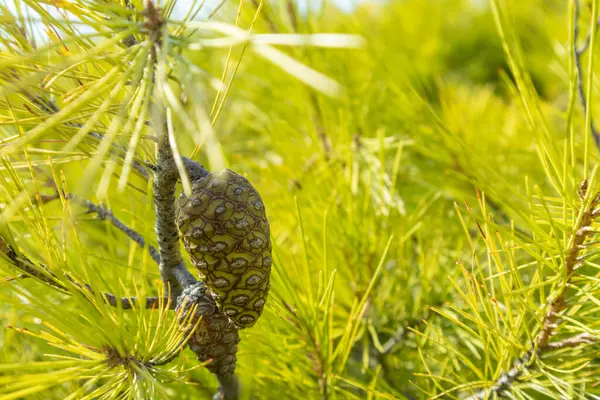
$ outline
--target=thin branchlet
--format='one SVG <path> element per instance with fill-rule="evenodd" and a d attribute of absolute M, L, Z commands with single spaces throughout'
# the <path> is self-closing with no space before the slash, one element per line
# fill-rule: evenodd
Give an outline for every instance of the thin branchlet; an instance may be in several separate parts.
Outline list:
<path fill-rule="evenodd" d="M 123 45 L 127 47 L 131 47 L 138 44 L 137 40 L 133 34 L 131 34 L 122 40 Z M 131 2 L 131 0 L 125 0 L 125 6 L 128 10 L 135 11 L 135 7 Z M 132 21 L 133 17 L 133 15 L 132 14 L 127 17 L 128 21 Z"/>
<path fill-rule="evenodd" d="M 12 266 L 24 273 L 17 277 L 23 279 L 32 277 L 62 292 L 70 293 L 69 288 L 63 283 L 59 279 L 51 270 L 42 264 L 33 262 L 30 258 L 17 252 L 11 244 L 2 236 L 0 236 L 0 253 L 6 256 Z M 135 297 L 118 297 L 111 293 L 107 292 L 102 292 L 102 296 L 106 303 L 117 308 L 119 305 L 124 309 L 131 309 L 134 305 L 139 304 L 139 300 Z M 175 301 L 168 302 L 169 298 L 147 297 L 144 301 L 146 308 L 154 308 L 159 306 L 162 301 L 164 305 L 169 304 L 169 308 L 174 309 L 176 305 Z M 79 288 L 95 294 L 95 290 L 88 283 L 80 284 L 74 281 L 68 274 L 66 278 L 72 283 Z"/>
<path fill-rule="evenodd" d="M 579 1 L 575 0 L 574 5 L 574 26 L 573 30 L 574 34 L 574 40 L 573 47 L 575 66 L 577 73 L 577 88 L 581 105 L 585 116 L 589 113 L 587 99 L 585 93 L 583 79 L 583 71 L 581 58 L 588 48 L 591 42 L 592 28 L 586 37 L 582 46 L 578 48 L 576 43 L 579 32 L 579 26 L 578 22 L 579 16 L 579 8 L 580 6 Z M 600 151 L 600 134 L 595 125 L 593 117 L 590 115 L 590 129 L 596 146 Z M 600 21 L 596 21 L 597 26 L 600 22 Z"/>
<path fill-rule="evenodd" d="M 594 231 L 590 228 L 598 214 L 594 212 L 600 203 L 600 193 L 593 197 L 589 205 L 585 209 L 575 228 L 564 262 L 565 278 L 549 304 L 541 324 L 541 329 L 530 349 L 525 355 L 513 362 L 513 367 L 508 371 L 502 372 L 492 386 L 480 391 L 467 399 L 470 400 L 481 400 L 489 398 L 491 394 L 502 396 L 523 373 L 532 368 L 536 360 L 533 355 L 540 356 L 548 351 L 568 347 L 573 347 L 584 344 L 589 344 L 593 342 L 593 337 L 583 334 L 554 343 L 550 341 L 556 332 L 560 313 L 567 308 L 567 291 L 577 268 L 580 264 L 582 250 L 586 248 L 583 243 Z M 588 187 L 587 179 L 581 185 L 579 194 L 584 201 Z"/>
<path fill-rule="evenodd" d="M 503 371 L 491 387 L 481 391 L 474 395 L 466 399 L 468 400 L 481 400 L 489 398 L 494 393 L 499 396 L 500 396 L 513 385 L 516 380 L 525 372 L 533 356 L 533 350 L 529 350 L 524 356 L 519 358 L 513 362 L 513 367 L 507 371 Z"/>
<path fill-rule="evenodd" d="M 178 346 L 176 351 L 174 351 L 166 357 L 159 360 L 154 361 L 150 361 L 146 363 L 147 366 L 152 367 L 162 366 L 168 364 L 174 360 L 179 356 L 181 355 L 181 349 L 185 344 L 185 340 L 182 340 Z M 171 307 L 169 308 L 174 308 L 175 306 Z"/>
<path fill-rule="evenodd" d="M 28 257 L 17 252 L 4 236 L 0 236 L 0 251 L 8 260 L 11 265 L 23 273 L 22 277 L 32 277 L 56 289 L 63 291 L 68 291 L 67 287 L 63 284 L 60 281 L 55 274 L 43 265 L 34 263 Z"/>
<path fill-rule="evenodd" d="M 599 339 L 586 332 L 584 332 L 575 336 L 558 341 L 548 343 L 544 349 L 548 351 L 553 350 L 557 350 L 567 348 L 572 348 L 577 347 L 583 345 L 588 345 L 592 344 L 597 343 Z"/>
<path fill-rule="evenodd" d="M 19 254 L 8 242 L 4 237 L 0 236 L 0 252 L 6 256 L 14 267 L 23 272 L 18 278 L 24 278 L 33 277 L 54 288 L 66 292 L 70 291 L 68 289 L 51 270 L 42 264 L 37 264 L 32 261 L 26 256 Z M 63 193 L 64 197 L 69 199 L 87 208 L 88 212 L 96 213 L 100 220 L 108 220 L 116 227 L 141 246 L 144 247 L 146 242 L 142 235 L 117 219 L 109 210 L 86 199 L 82 199 L 71 193 Z M 139 299 L 132 297 L 118 297 L 111 293 L 107 292 L 102 292 L 103 297 L 107 304 L 116 307 L 120 304 L 123 309 L 131 309 L 133 305 L 139 304 Z M 157 307 L 162 299 L 166 305 L 168 298 L 160 299 L 157 297 L 148 297 L 144 299 L 147 308 Z M 95 293 L 95 290 L 87 283 L 81 285 L 75 282 L 71 277 L 67 276 L 67 279 L 81 289 L 84 288 L 90 292 Z M 149 252 L 153 260 L 158 264 L 159 258 L 157 250 L 153 246 L 148 245 Z M 58 194 L 48 196 L 41 194 L 40 199 L 44 204 L 59 198 Z M 173 300 L 169 308 L 175 308 L 175 303 Z"/>
<path fill-rule="evenodd" d="M 104 207 L 96 204 L 86 199 L 81 198 L 71 193 L 68 193 L 64 195 L 71 200 L 84 207 L 88 210 L 88 212 L 94 213 L 102 220 L 108 220 L 111 224 L 124 233 L 141 247 L 147 247 L 149 254 L 156 264 L 160 264 L 160 255 L 157 249 L 153 246 L 147 243 L 143 236 L 136 231 L 125 224 L 117 218 L 114 215 L 111 211 Z"/>
<path fill-rule="evenodd" d="M 173 361 L 178 356 L 180 355 L 180 349 L 184 344 L 183 340 L 176 349 L 169 354 L 159 356 L 159 360 L 144 361 L 137 356 L 131 354 L 123 356 L 115 347 L 106 345 L 103 349 L 106 358 L 106 362 L 110 368 L 121 366 L 127 368 L 131 367 L 132 364 L 136 364 L 139 367 L 150 369 L 157 368 L 155 367 L 165 365 Z"/>
<path fill-rule="evenodd" d="M 152 259 L 156 264 L 160 264 L 160 257 L 159 253 L 155 247 L 147 243 L 144 237 L 138 232 L 122 222 L 107 208 L 101 205 L 96 204 L 89 200 L 80 197 L 72 193 L 61 191 L 64 198 L 66 198 L 87 209 L 88 213 L 95 213 L 100 220 L 107 220 L 114 226 L 143 248 L 147 246 L 148 251 Z M 53 195 L 40 195 L 40 201 L 44 204 L 60 198 L 57 186 L 52 181 L 47 184 L 52 187 L 57 193 Z"/>
<path fill-rule="evenodd" d="M 102 292 L 102 295 L 106 303 L 114 307 L 120 307 L 125 310 L 131 309 L 135 306 L 140 304 L 140 300 L 136 297 L 118 297 L 113 294 L 106 292 Z M 168 305 L 168 309 L 173 309 L 176 307 L 176 303 L 172 301 L 168 302 L 169 298 L 165 297 L 162 298 L 154 296 L 155 297 L 145 297 L 143 300 L 145 309 L 159 308 L 161 305 Z"/>
<path fill-rule="evenodd" d="M 104 302 L 116 308 L 121 307 L 125 310 L 129 310 L 140 304 L 140 300 L 136 297 L 118 297 L 111 293 L 107 292 L 100 292 Z M 176 299 L 170 299 L 167 297 L 155 297 L 147 297 L 143 298 L 143 303 L 145 304 L 145 308 L 149 309 L 162 307 L 166 307 L 170 309 L 176 309 Z M 93 294 L 97 293 L 92 287 L 92 286 L 86 283 L 82 284 L 78 283 L 67 274 L 67 279 L 73 284 L 79 288 Z"/>

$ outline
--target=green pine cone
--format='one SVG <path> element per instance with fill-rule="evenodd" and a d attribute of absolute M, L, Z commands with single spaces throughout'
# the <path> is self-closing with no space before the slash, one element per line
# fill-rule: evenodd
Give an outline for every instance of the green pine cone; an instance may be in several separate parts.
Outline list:
<path fill-rule="evenodd" d="M 240 329 L 253 326 L 261 314 L 266 301 L 270 285 L 269 280 L 272 262 L 269 224 L 266 216 L 264 203 L 256 190 L 245 177 L 227 169 L 217 173 L 210 173 L 192 183 L 192 194 L 189 198 L 184 194 L 180 195 L 177 221 L 185 247 L 206 285 L 213 293 L 221 311 L 235 322 Z"/>

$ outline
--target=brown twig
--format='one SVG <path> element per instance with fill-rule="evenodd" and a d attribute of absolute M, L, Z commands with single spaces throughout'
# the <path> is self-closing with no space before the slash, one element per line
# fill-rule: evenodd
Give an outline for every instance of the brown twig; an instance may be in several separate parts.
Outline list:
<path fill-rule="evenodd" d="M 122 222 L 107 208 L 101 205 L 96 204 L 89 200 L 81 198 L 73 193 L 67 193 L 61 190 L 60 191 L 62 196 L 86 208 L 89 213 L 95 213 L 100 220 L 107 220 L 115 227 L 127 235 L 132 240 L 138 244 L 142 248 L 146 247 L 147 242 L 142 235 Z M 52 188 L 56 193 L 51 195 L 39 194 L 39 200 L 43 205 L 60 198 L 59 190 L 55 182 L 50 179 L 46 182 L 46 186 Z M 160 264 L 160 256 L 156 248 L 149 244 L 147 246 L 149 254 L 156 264 Z"/>
<path fill-rule="evenodd" d="M 581 345 L 592 344 L 596 343 L 599 339 L 586 332 L 575 336 L 570 338 L 564 339 L 560 341 L 548 343 L 544 349 L 548 351 L 552 350 L 556 350 L 566 348 L 572 348 L 577 347 Z"/>
<path fill-rule="evenodd" d="M 565 269 L 566 279 L 561 290 L 550 305 L 543 322 L 543 327 L 538 337 L 537 343 L 540 348 L 546 348 L 553 333 L 558 315 L 566 306 L 566 294 L 568 289 L 568 285 L 573 275 L 576 268 L 580 263 L 578 259 L 583 243 L 591 232 L 591 225 L 593 221 L 597 216 L 595 208 L 600 204 L 600 199 L 595 198 L 588 209 L 584 212 L 579 224 L 575 231 L 574 236 L 565 261 Z"/>

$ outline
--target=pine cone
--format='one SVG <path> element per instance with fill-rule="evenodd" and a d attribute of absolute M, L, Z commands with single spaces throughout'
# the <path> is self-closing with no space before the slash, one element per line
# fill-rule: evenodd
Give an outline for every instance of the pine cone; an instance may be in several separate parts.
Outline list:
<path fill-rule="evenodd" d="M 240 340 L 237 328 L 233 322 L 219 311 L 215 302 L 210 295 L 205 293 L 206 288 L 201 282 L 186 288 L 177 301 L 177 310 L 181 325 L 190 330 L 197 327 L 188 341 L 188 345 L 200 362 L 212 361 L 205 367 L 218 376 L 224 376 L 235 373 L 237 346 Z M 194 315 L 188 320 L 190 310 L 197 305 Z M 183 325 L 187 320 L 189 324 Z"/>
<path fill-rule="evenodd" d="M 227 169 L 218 173 L 210 173 L 192 183 L 192 195 L 188 198 L 184 193 L 179 197 L 177 219 L 184 245 L 207 287 L 214 293 L 219 309 L 241 329 L 253 326 L 261 314 L 269 291 L 269 278 L 272 265 L 270 232 L 263 202 L 259 194 L 245 177 Z"/>

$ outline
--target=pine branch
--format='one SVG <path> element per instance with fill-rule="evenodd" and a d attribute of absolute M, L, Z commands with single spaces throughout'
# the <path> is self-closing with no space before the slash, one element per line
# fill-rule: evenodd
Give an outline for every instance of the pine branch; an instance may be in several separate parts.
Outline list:
<path fill-rule="evenodd" d="M 167 364 L 174 360 L 178 356 L 180 355 L 180 349 L 184 344 L 183 340 L 177 347 L 175 351 L 173 351 L 163 359 L 160 359 L 156 361 L 145 361 L 133 355 L 122 356 L 117 348 L 110 346 L 105 346 L 103 350 L 106 357 L 106 361 L 110 367 L 115 367 L 119 365 L 127 367 L 133 363 L 145 368 L 150 369 Z"/>
<path fill-rule="evenodd" d="M 178 228 L 176 224 L 175 207 L 175 198 L 176 186 L 179 176 L 167 133 L 166 118 L 166 111 L 163 106 L 153 103 L 154 128 L 156 132 L 157 142 L 157 161 L 153 184 L 153 195 L 156 215 L 155 230 L 158 239 L 160 258 L 159 270 L 166 288 L 175 296 L 179 296 L 186 287 L 195 284 L 196 280 L 187 269 L 181 254 Z M 144 27 L 149 31 L 147 40 L 152 41 L 152 81 L 156 81 L 157 71 L 157 59 L 161 46 L 164 21 L 159 9 L 157 9 L 152 0 L 147 0 L 144 13 L 147 20 Z M 155 97 L 160 101 L 162 96 L 158 95 Z M 158 94 L 162 89 L 158 87 Z"/>
<path fill-rule="evenodd" d="M 123 310 L 129 310 L 134 306 L 140 303 L 139 299 L 135 297 L 118 297 L 110 293 L 106 292 L 102 292 L 102 295 L 106 302 L 108 304 L 114 307 L 119 307 L 119 303 Z M 162 301 L 162 304 L 167 305 L 170 309 L 174 309 L 176 307 L 176 303 L 172 301 L 170 303 L 168 297 L 164 297 L 162 298 L 154 296 L 155 297 L 147 297 L 143 298 L 146 309 L 154 308 L 158 308 Z"/>
<path fill-rule="evenodd" d="M 586 209 L 578 222 L 571 239 L 564 265 L 566 277 L 559 290 L 549 305 L 541 325 L 542 328 L 531 348 L 525 355 L 513 362 L 513 367 L 507 372 L 503 372 L 490 388 L 483 390 L 468 398 L 470 400 L 482 400 L 487 398 L 492 394 L 502 396 L 523 373 L 534 366 L 536 360 L 532 355 L 541 356 L 547 351 L 567 347 L 574 347 L 578 345 L 591 343 L 592 338 L 584 334 L 558 342 L 552 343 L 550 341 L 554 334 L 557 326 L 557 321 L 560 313 L 567 308 L 566 297 L 570 282 L 574 275 L 575 271 L 581 264 L 580 254 L 586 239 L 593 231 L 591 226 L 595 219 L 600 216 L 600 212 L 598 208 L 600 204 L 600 192 L 592 200 L 590 205 Z M 580 187 L 580 195 L 583 201 L 588 188 L 586 179 Z"/>
<path fill-rule="evenodd" d="M 101 292 L 101 296 L 106 303 L 114 307 L 118 307 L 120 306 L 125 310 L 130 310 L 136 305 L 140 304 L 140 300 L 136 297 L 118 297 L 108 292 Z M 157 308 L 162 304 L 168 306 L 169 309 L 176 309 L 176 302 L 166 297 L 155 297 L 145 297 L 143 300 L 147 309 L 153 308 Z M 83 285 L 76 282 L 69 276 L 66 276 L 68 280 L 81 289 L 85 289 L 92 294 L 96 293 L 94 289 L 89 284 L 85 283 Z"/>
<path fill-rule="evenodd" d="M 229 400 L 236 400 L 239 396 L 239 384 L 234 372 L 236 361 L 237 345 L 239 338 L 237 327 L 219 309 L 211 295 L 204 296 L 204 284 L 196 281 L 186 268 L 180 249 L 179 231 L 175 221 L 175 192 L 179 174 L 171 147 L 164 117 L 167 111 L 157 104 L 161 99 L 159 87 L 158 95 L 154 96 L 156 103 L 151 103 L 154 126 L 157 138 L 157 166 L 147 165 L 134 161 L 133 168 L 146 178 L 150 178 L 150 170 L 154 172 L 153 189 L 156 216 L 155 229 L 158 240 L 158 249 L 148 245 L 148 250 L 153 260 L 159 264 L 159 268 L 169 296 L 179 296 L 176 302 L 168 299 L 153 297 L 142 299 L 131 297 L 120 298 L 110 293 L 100 293 L 101 298 L 108 304 L 128 310 L 141 302 L 145 302 L 146 307 L 154 307 L 163 301 L 173 307 L 188 303 L 196 307 L 196 321 L 202 324 L 202 328 L 191 333 L 195 339 L 188 344 L 202 362 L 213 361 L 206 367 L 218 377 L 220 388 L 215 398 Z M 158 56 L 161 45 L 161 37 L 164 22 L 160 13 L 152 1 L 147 0 L 145 13 L 147 40 L 152 43 L 152 82 L 156 81 Z M 65 197 L 85 207 L 89 212 L 97 214 L 99 219 L 106 220 L 142 247 L 148 244 L 139 233 L 125 225 L 107 209 L 88 200 L 66 193 Z M 190 179 L 196 180 L 209 174 L 203 167 L 184 156 L 181 160 Z M 29 99 L 33 102 L 45 113 L 52 114 L 59 112 L 58 106 L 39 97 L 29 95 Z M 123 159 L 128 149 L 116 144 L 111 144 L 111 153 Z M 68 280 L 78 288 L 93 293 L 97 293 L 93 287 L 87 283 L 80 283 L 67 276 Z M 106 140 L 103 134 L 91 131 L 89 135 L 101 141 Z M 228 349 L 222 356 L 216 355 L 215 349 Z M 174 354 L 161 362 L 161 364 L 169 362 L 178 354 Z M 41 278 L 52 279 L 56 276 L 49 271 L 49 278 L 42 274 Z M 61 289 L 67 291 L 68 284 L 59 283 Z M 133 40 L 127 39 L 125 45 L 130 46 L 135 44 Z M 80 129 L 82 125 L 71 123 L 66 124 Z M 40 269 L 32 268 L 32 272 L 37 273 Z M 41 201 L 49 201 L 53 198 L 45 198 Z"/>
<path fill-rule="evenodd" d="M 583 78 L 583 70 L 581 62 L 581 57 L 589 47 L 591 40 L 592 30 L 591 28 L 582 46 L 578 50 L 576 43 L 579 32 L 579 26 L 578 22 L 579 12 L 579 1 L 575 0 L 574 5 L 574 41 L 573 45 L 574 53 L 575 67 L 577 71 L 577 86 L 581 105 L 585 116 L 587 117 L 589 111 L 588 109 L 587 100 L 584 89 Z M 590 129 L 596 146 L 600 151 L 600 134 L 595 125 L 593 117 L 590 114 Z M 596 25 L 600 24 L 600 21 L 596 21 Z"/>
<path fill-rule="evenodd" d="M 166 133 L 159 136 L 156 171 L 153 183 L 154 202 L 156 215 L 155 230 L 158 239 L 160 256 L 160 263 L 159 268 L 165 286 L 171 290 L 174 295 L 179 295 L 184 288 L 196 282 L 195 278 L 190 274 L 185 265 L 181 254 L 178 228 L 175 221 L 175 196 L 176 186 L 179 176 Z"/>
<path fill-rule="evenodd" d="M 0 235 L 0 252 L 7 257 L 12 266 L 24 273 L 18 276 L 22 279 L 32 277 L 62 292 L 69 293 L 68 287 L 61 283 L 57 276 L 45 266 L 42 264 L 37 264 L 32 261 L 26 256 L 18 253 L 8 242 L 4 237 Z M 131 309 L 133 305 L 139 304 L 139 300 L 135 297 L 118 297 L 111 293 L 107 292 L 102 292 L 102 296 L 107 304 L 116 307 L 120 304 L 125 309 Z M 168 303 L 168 298 L 159 299 L 158 297 L 148 297 L 144 299 L 147 308 L 158 307 L 160 301 L 164 301 L 164 304 L 168 304 L 171 309 L 175 309 L 175 302 Z M 94 294 L 95 290 L 89 284 L 85 283 L 82 285 L 74 281 L 71 277 L 67 275 L 67 279 L 81 289 L 85 289 Z"/>
<path fill-rule="evenodd" d="M 64 195 L 71 200 L 76 202 L 86 208 L 89 212 L 97 214 L 98 218 L 101 220 L 108 220 L 114 226 L 125 234 L 142 248 L 146 247 L 146 242 L 143 236 L 133 229 L 126 225 L 113 215 L 111 211 L 104 207 L 96 204 L 86 199 L 82 199 L 72 193 L 68 193 Z M 149 244 L 148 243 L 147 249 L 155 263 L 160 264 L 160 257 L 159 253 L 155 247 Z"/>
<path fill-rule="evenodd" d="M 23 272 L 18 278 L 24 278 L 33 277 L 61 291 L 68 292 L 68 288 L 62 284 L 56 275 L 45 266 L 41 264 L 36 264 L 27 257 L 23 255 L 19 255 L 16 250 L 12 247 L 4 237 L 0 236 L 0 252 L 7 256 L 13 266 Z M 90 212 L 96 213 L 101 220 L 108 220 L 117 228 L 143 248 L 146 244 L 145 240 L 141 234 L 124 224 L 112 214 L 109 210 L 86 199 L 82 199 L 71 193 L 63 193 L 65 197 L 82 205 Z M 140 301 L 135 297 L 118 297 L 111 293 L 107 292 L 102 292 L 103 297 L 107 304 L 116 307 L 119 302 L 123 309 L 130 309 Z M 148 297 L 144 299 L 147 308 L 158 307 L 160 298 L 156 297 Z M 157 250 L 152 245 L 148 245 L 148 250 L 153 260 L 158 264 L 160 260 Z M 67 276 L 67 279 L 80 288 L 84 287 L 93 294 L 95 291 L 92 286 L 86 283 L 82 285 L 74 281 L 71 277 Z M 51 196 L 40 196 L 41 200 L 44 204 L 59 198 L 58 194 Z M 176 305 L 175 302 L 170 302 L 170 308 L 174 309 Z M 163 298 L 164 304 L 168 304 L 168 297 Z M 40 267 L 45 273 L 39 270 Z"/>
<path fill-rule="evenodd" d="M 160 257 L 160 263 L 159 267 L 165 286 L 171 290 L 174 295 L 179 295 L 184 288 L 196 282 L 195 278 L 190 274 L 185 265 L 180 251 L 179 232 L 175 220 L 175 189 L 179 176 L 166 134 L 159 138 L 156 172 L 153 184 L 154 201 L 156 216 L 155 231 L 158 238 Z"/>
<path fill-rule="evenodd" d="M 131 228 L 115 217 L 113 213 L 105 207 L 94 203 L 90 200 L 84 199 L 72 193 L 68 193 L 61 191 L 62 195 L 72 201 L 73 201 L 87 209 L 89 213 L 95 213 L 100 220 L 108 220 L 115 227 L 127 235 L 132 240 L 138 244 L 142 248 L 146 247 L 146 241 L 140 233 Z M 59 198 L 58 192 L 59 190 L 54 182 L 52 182 L 47 184 L 50 186 L 58 193 L 54 195 L 40 195 L 40 199 L 43 204 L 50 202 Z M 156 264 L 160 264 L 160 257 L 159 253 L 155 247 L 149 244 L 147 246 L 149 254 Z"/>
<path fill-rule="evenodd" d="M 19 278 L 32 277 L 56 289 L 63 291 L 68 291 L 67 287 L 62 284 L 55 274 L 46 267 L 35 263 L 26 256 L 19 254 L 7 240 L 4 236 L 0 235 L 0 253 L 7 257 L 11 265 L 23 273 L 25 274 L 20 276 Z"/>
<path fill-rule="evenodd" d="M 505 391 L 509 389 L 520 376 L 527 370 L 533 356 L 533 351 L 530 350 L 522 357 L 515 360 L 511 369 L 506 372 L 502 372 L 499 378 L 494 383 L 492 387 L 488 389 L 479 392 L 473 396 L 467 398 L 467 400 L 481 400 L 489 398 L 493 393 L 500 397 Z"/>
<path fill-rule="evenodd" d="M 202 362 L 213 360 L 207 367 L 219 380 L 220 390 L 213 398 L 221 400 L 237 400 L 239 396 L 239 384 L 235 372 L 237 345 L 239 338 L 238 329 L 232 321 L 219 310 L 212 296 L 205 296 L 205 285 L 194 278 L 187 269 L 181 255 L 179 231 L 176 223 L 175 206 L 175 194 L 177 182 L 180 176 L 172 149 L 166 108 L 158 103 L 161 99 L 163 79 L 158 58 L 166 54 L 160 54 L 164 21 L 159 11 L 151 0 L 147 0 L 145 12 L 146 20 L 145 28 L 149 31 L 148 38 L 152 43 L 152 81 L 158 81 L 155 98 L 158 102 L 153 104 L 153 123 L 157 139 L 157 158 L 153 184 L 154 203 L 156 215 L 155 230 L 159 242 L 160 262 L 159 269 L 165 285 L 171 293 L 178 296 L 178 308 L 192 305 L 196 307 L 196 321 L 193 335 L 188 344 Z M 184 157 L 183 164 L 190 179 L 197 179 L 209 173 L 198 164 Z"/>
<path fill-rule="evenodd" d="M 583 334 L 557 342 L 552 343 L 551 339 L 555 331 L 559 314 L 566 308 L 566 295 L 568 286 L 576 268 L 580 265 L 579 254 L 588 235 L 592 233 L 591 224 L 600 215 L 595 208 L 600 202 L 597 195 L 592 201 L 591 205 L 584 213 L 575 231 L 565 262 L 566 283 L 564 282 L 562 288 L 550 304 L 542 322 L 542 328 L 533 346 L 525 355 L 514 362 L 513 367 L 507 372 L 503 372 L 490 388 L 483 390 L 468 398 L 470 400 L 479 400 L 487 398 L 492 394 L 500 396 L 511 387 L 514 382 L 528 369 L 533 367 L 530 363 L 535 361 L 533 355 L 541 356 L 543 352 L 568 347 L 574 347 L 595 342 L 594 338 L 587 334 Z M 574 0 L 574 8 L 573 43 L 575 66 L 577 73 L 577 88 L 581 106 L 587 119 L 589 111 L 583 81 L 583 71 L 581 58 L 591 44 L 593 25 L 582 46 L 578 48 L 576 42 L 579 35 L 579 1 Z M 595 125 L 594 118 L 590 115 L 590 128 L 596 146 L 600 151 L 600 134 Z M 580 194 L 583 199 L 587 188 L 587 181 L 584 181 L 580 189 Z M 600 25 L 600 21 L 595 21 L 596 26 Z"/>

